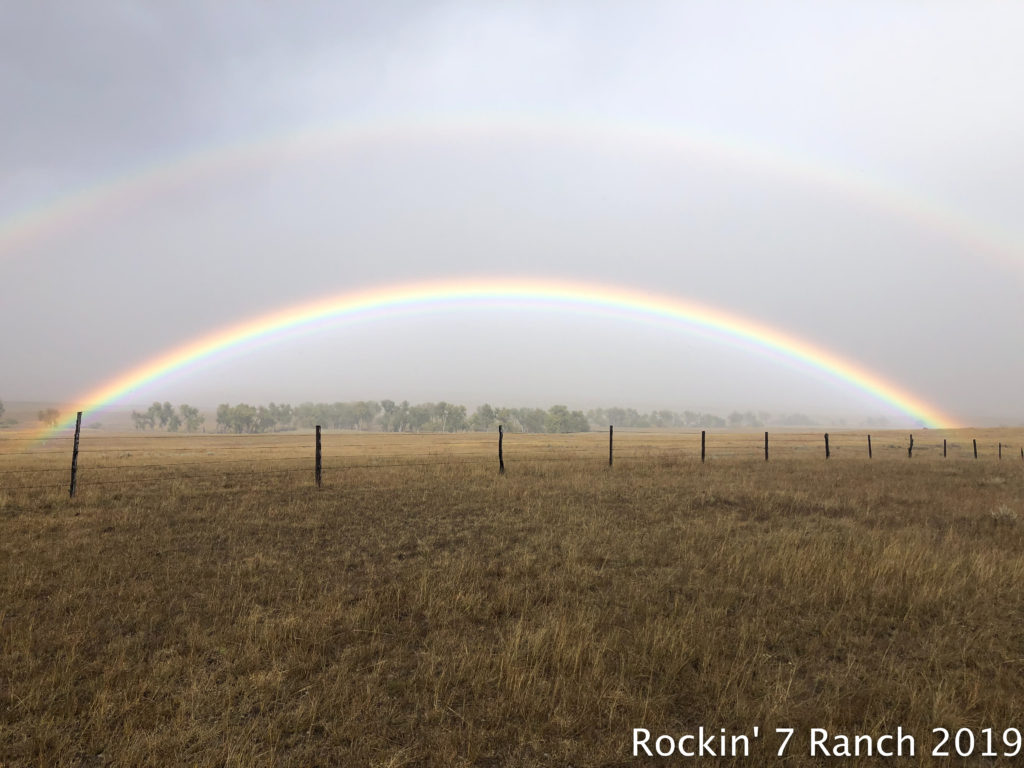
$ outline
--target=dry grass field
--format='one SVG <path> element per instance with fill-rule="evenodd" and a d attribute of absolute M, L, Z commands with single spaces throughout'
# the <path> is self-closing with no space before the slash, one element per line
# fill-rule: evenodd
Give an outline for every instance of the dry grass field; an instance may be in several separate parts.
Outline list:
<path fill-rule="evenodd" d="M 699 461 L 699 434 L 616 434 L 616 465 L 607 467 L 607 435 L 505 436 L 506 475 L 497 475 L 495 435 L 324 435 L 324 487 L 313 485 L 312 436 L 158 436 L 84 434 L 78 496 L 67 498 L 68 441 L 38 446 L 5 438 L 0 448 L 0 766 L 591 766 L 683 765 L 694 758 L 633 756 L 633 728 L 679 737 L 699 730 L 752 735 L 749 758 L 700 759 L 701 764 L 817 766 L 831 761 L 810 754 L 810 728 L 877 737 L 901 727 L 916 738 L 915 757 L 859 759 L 857 765 L 935 765 L 933 728 L 971 729 L 978 744 L 955 765 L 1012 764 L 1013 729 L 1024 725 L 1024 431 L 916 432 L 914 458 L 906 456 L 907 433 L 877 433 L 870 462 L 863 434 L 835 433 L 827 463 L 820 435 L 772 434 L 771 461 L 763 462 L 763 435 L 709 434 L 708 463 Z M 784 757 L 777 757 L 783 726 L 796 729 Z M 988 727 L 995 729 L 994 757 L 983 755 Z"/>

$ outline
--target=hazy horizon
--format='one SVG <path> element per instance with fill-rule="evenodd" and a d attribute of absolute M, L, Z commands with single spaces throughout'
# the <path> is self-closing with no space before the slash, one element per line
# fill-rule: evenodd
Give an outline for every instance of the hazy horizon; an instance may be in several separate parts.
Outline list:
<path fill-rule="evenodd" d="M 424 280 L 510 276 L 634 289 L 696 302 L 779 330 L 854 363 L 963 423 L 980 426 L 1024 423 L 1020 396 L 1024 232 L 1015 203 L 1024 197 L 1024 103 L 1017 97 L 1024 68 L 1024 8 L 998 3 L 761 3 L 515 4 L 444 2 L 405 4 L 312 3 L 296 8 L 196 1 L 169 5 L 12 5 L 0 34 L 0 95 L 7 106 L 0 152 L 0 271 L 4 283 L 1 400 L 69 403 L 191 338 L 324 296 Z M 114 408 L 167 400 L 209 407 L 221 402 L 397 400 L 680 411 L 848 414 L 850 420 L 886 417 L 895 428 L 912 420 L 865 392 L 776 355 L 681 329 L 614 316 L 499 306 L 374 314 L 252 344 L 143 386 Z"/>

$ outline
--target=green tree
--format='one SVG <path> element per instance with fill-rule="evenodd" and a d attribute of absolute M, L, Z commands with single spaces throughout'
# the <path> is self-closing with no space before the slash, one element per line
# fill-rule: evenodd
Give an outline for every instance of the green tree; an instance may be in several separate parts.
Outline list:
<path fill-rule="evenodd" d="M 380 404 L 383 414 L 381 418 L 381 426 L 384 432 L 393 432 L 398 431 L 398 425 L 396 423 L 399 412 L 399 406 L 392 400 L 388 399 L 380 400 Z"/>
<path fill-rule="evenodd" d="M 369 429 L 372 425 L 374 420 L 381 410 L 381 405 L 375 401 L 359 401 L 351 405 L 351 417 L 355 428 L 360 430 Z"/>
<path fill-rule="evenodd" d="M 523 408 L 517 410 L 516 416 L 524 431 L 534 433 L 540 433 L 544 431 L 545 425 L 546 413 L 543 409 L 537 408 Z"/>
<path fill-rule="evenodd" d="M 409 406 L 407 420 L 407 427 L 409 431 L 418 431 L 429 430 L 437 425 L 430 423 L 434 421 L 435 409 L 435 403 L 422 403 Z"/>
<path fill-rule="evenodd" d="M 171 432 L 177 432 L 182 424 L 182 420 L 178 414 L 178 413 L 172 410 L 167 421 L 167 429 Z"/>
<path fill-rule="evenodd" d="M 496 415 L 493 407 L 486 403 L 478 407 L 469 420 L 469 428 L 475 431 L 490 431 L 494 427 L 496 419 Z"/>
<path fill-rule="evenodd" d="M 462 405 L 449 407 L 446 417 L 446 422 L 448 430 L 452 432 L 461 431 L 465 431 L 468 427 L 467 412 L 466 407 Z"/>
<path fill-rule="evenodd" d="M 197 431 L 206 419 L 200 414 L 198 409 L 187 404 L 183 404 L 179 406 L 180 419 L 184 424 L 186 432 L 193 432 Z"/>
<path fill-rule="evenodd" d="M 261 433 L 274 431 L 277 424 L 277 419 L 275 414 L 269 407 L 258 406 L 255 419 L 254 430 Z"/>
<path fill-rule="evenodd" d="M 276 404 L 272 401 L 268 407 L 269 413 L 275 424 L 275 428 L 287 428 L 291 426 L 293 419 L 293 410 L 291 406 L 287 404 Z"/>
<path fill-rule="evenodd" d="M 410 430 L 410 405 L 407 400 L 403 400 L 395 409 L 394 420 L 397 426 L 393 431 L 400 432 L 404 432 Z"/>
<path fill-rule="evenodd" d="M 251 433 L 256 431 L 258 410 L 253 406 L 244 403 L 240 403 L 232 409 L 232 429 L 237 433 Z"/>
<path fill-rule="evenodd" d="M 227 403 L 218 405 L 216 413 L 216 419 L 219 431 L 224 431 L 237 433 L 252 432 L 256 430 L 258 410 L 254 407 L 243 403 L 233 406 Z"/>
<path fill-rule="evenodd" d="M 0 418 L 2 418 L 5 411 L 5 408 L 2 400 L 0 400 Z"/>
<path fill-rule="evenodd" d="M 224 403 L 218 405 L 216 411 L 216 419 L 217 431 L 228 431 L 231 423 L 231 408 L 230 404 Z"/>
<path fill-rule="evenodd" d="M 545 421 L 545 431 L 549 433 L 566 433 L 571 431 L 569 427 L 570 419 L 570 414 L 566 405 L 553 405 L 548 411 Z"/>
<path fill-rule="evenodd" d="M 138 412 L 133 409 L 131 416 L 136 430 L 142 431 L 148 429 L 153 429 L 154 426 L 153 417 L 149 412 Z"/>

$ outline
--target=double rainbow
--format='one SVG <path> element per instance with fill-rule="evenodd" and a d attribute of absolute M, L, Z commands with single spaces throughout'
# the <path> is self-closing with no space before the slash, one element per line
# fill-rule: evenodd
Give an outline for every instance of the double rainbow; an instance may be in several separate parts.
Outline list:
<path fill-rule="evenodd" d="M 437 311 L 461 306 L 480 307 L 513 305 L 588 314 L 611 314 L 641 321 L 652 321 L 692 332 L 706 333 L 768 353 L 775 353 L 804 368 L 823 373 L 835 381 L 861 391 L 927 427 L 954 427 L 956 420 L 906 390 L 840 356 L 760 322 L 681 299 L 605 285 L 545 280 L 488 278 L 400 284 L 341 294 L 275 311 L 212 332 L 171 349 L 119 375 L 76 399 L 76 410 L 93 411 L 108 407 L 144 386 L 248 344 L 283 336 L 287 332 L 384 313 Z M 72 425 L 73 418 L 44 431 L 43 436 Z"/>

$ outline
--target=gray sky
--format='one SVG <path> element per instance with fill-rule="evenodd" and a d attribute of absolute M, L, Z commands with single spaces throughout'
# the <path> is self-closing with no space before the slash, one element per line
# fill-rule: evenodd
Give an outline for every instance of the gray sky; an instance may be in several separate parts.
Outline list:
<path fill-rule="evenodd" d="M 968 423 L 1024 423 L 1022 330 L 1024 136 L 1024 6 L 996 2 L 702 3 L 109 3 L 4 2 L 0 39 L 0 269 L 2 275 L 0 399 L 68 401 L 171 346 L 218 327 L 325 294 L 419 279 L 511 275 L 604 283 L 688 298 L 763 322 L 855 361 Z M 390 397 L 518 404 L 841 413 L 899 416 L 856 390 L 767 356 L 656 325 L 501 308 L 388 317 L 335 326 L 227 357 L 142 389 L 128 401 L 300 401 Z M 18 225 L 31 210 L 40 213 L 31 228 Z"/>

